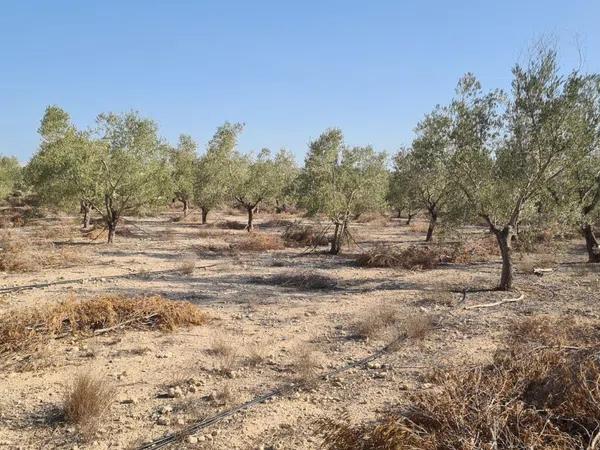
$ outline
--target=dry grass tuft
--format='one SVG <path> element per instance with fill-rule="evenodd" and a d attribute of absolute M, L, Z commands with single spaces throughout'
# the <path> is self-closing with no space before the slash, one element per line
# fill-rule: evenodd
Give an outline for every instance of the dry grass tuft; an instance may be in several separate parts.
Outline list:
<path fill-rule="evenodd" d="M 238 364 L 238 350 L 225 335 L 218 334 L 213 337 L 209 351 L 209 353 L 217 359 L 216 371 L 223 375 L 231 375 Z"/>
<path fill-rule="evenodd" d="M 600 362 L 597 355 L 598 337 L 596 332 L 593 347 L 573 350 L 534 347 L 527 351 L 521 345 L 508 347 L 504 352 L 499 352 L 492 364 L 471 369 L 460 368 L 436 372 L 431 380 L 437 387 L 432 390 L 415 392 L 408 397 L 409 406 L 385 415 L 377 421 L 354 425 L 347 419 L 339 421 L 324 418 L 318 422 L 318 431 L 324 438 L 323 448 L 340 450 L 359 449 L 407 450 L 412 449 L 436 450 L 443 449 L 489 449 L 498 448 L 589 449 L 600 425 Z M 541 330 L 543 336 L 549 336 L 547 332 L 538 327 L 542 323 L 537 321 L 517 327 L 519 336 L 531 337 Z M 568 325 L 571 344 L 581 344 L 581 335 L 590 340 L 589 328 L 580 329 L 578 325 Z"/>
<path fill-rule="evenodd" d="M 203 324 L 206 320 L 205 314 L 197 307 L 189 302 L 169 300 L 158 296 L 143 298 L 112 297 L 108 296 L 87 300 L 69 299 L 54 305 L 49 305 L 35 309 L 22 309 L 5 313 L 0 319 L 0 354 L 22 351 L 32 350 L 49 339 L 67 334 L 78 335 L 89 335 L 108 328 L 148 330 L 154 329 L 166 331 L 174 330 L 179 327 Z"/>
<path fill-rule="evenodd" d="M 362 339 L 372 339 L 381 336 L 384 331 L 399 321 L 399 312 L 390 305 L 382 304 L 373 307 L 367 310 L 364 314 L 352 327 L 353 336 Z"/>
<path fill-rule="evenodd" d="M 195 269 L 195 262 L 192 260 L 184 260 L 179 266 L 177 270 L 179 272 L 185 275 L 192 275 Z"/>
<path fill-rule="evenodd" d="M 65 420 L 78 426 L 80 430 L 85 434 L 90 434 L 96 429 L 100 419 L 108 410 L 115 397 L 116 389 L 103 378 L 94 376 L 89 373 L 77 375 L 66 393 L 63 408 Z"/>
<path fill-rule="evenodd" d="M 434 326 L 434 320 L 430 315 L 424 314 L 419 313 L 411 316 L 405 319 L 402 327 L 407 337 L 413 339 L 423 339 L 433 330 Z"/>
<path fill-rule="evenodd" d="M 298 223 L 292 223 L 286 228 L 282 234 L 282 236 L 286 246 L 290 247 L 309 246 L 309 247 L 324 246 L 328 245 L 330 241 L 330 237 L 326 234 L 324 230 L 318 228 L 312 225 L 305 225 Z"/>
<path fill-rule="evenodd" d="M 377 246 L 371 250 L 358 256 L 357 263 L 363 267 L 376 268 L 430 269 L 437 267 L 440 263 L 453 261 L 452 251 L 441 247 L 415 246 L 411 246 L 403 250 L 385 246 Z"/>
<path fill-rule="evenodd" d="M 257 344 L 249 346 L 246 355 L 244 359 L 244 364 L 249 367 L 256 367 L 260 365 L 267 359 L 265 347 Z"/>
<path fill-rule="evenodd" d="M 521 260 L 516 263 L 518 270 L 524 273 L 529 274 L 533 274 L 535 269 L 539 268 L 543 269 L 547 269 L 554 268 L 558 265 L 558 261 L 556 255 L 544 254 L 539 254 L 535 255 L 528 255 L 524 256 Z"/>
<path fill-rule="evenodd" d="M 337 280 L 325 273 L 315 270 L 303 270 L 301 271 L 288 271 L 271 276 L 267 278 L 257 278 L 252 281 L 259 283 L 269 284 L 286 287 L 291 287 L 304 290 L 324 290 L 335 289 L 337 286 Z"/>
<path fill-rule="evenodd" d="M 281 250 L 285 248 L 283 241 L 280 236 L 269 234 L 252 232 L 234 244 L 233 245 L 234 248 L 241 251 L 254 251 L 258 252 L 262 251 Z"/>
<path fill-rule="evenodd" d="M 299 383 L 309 383 L 317 374 L 320 364 L 320 356 L 313 346 L 305 343 L 306 344 L 301 344 L 295 349 L 294 356 L 295 354 L 292 364 L 295 375 L 295 381 Z"/>

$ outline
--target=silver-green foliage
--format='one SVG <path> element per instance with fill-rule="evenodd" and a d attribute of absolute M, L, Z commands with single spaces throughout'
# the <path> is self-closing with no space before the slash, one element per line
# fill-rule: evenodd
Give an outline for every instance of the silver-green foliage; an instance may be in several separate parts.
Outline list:
<path fill-rule="evenodd" d="M 344 143 L 342 131 L 338 129 L 328 129 L 310 144 L 303 171 L 300 177 L 300 190 L 299 203 L 306 208 L 309 214 L 323 214 L 335 225 L 335 231 L 331 251 L 336 254 L 340 251 L 343 239 L 347 236 L 348 226 L 352 218 L 369 211 L 376 211 L 384 208 L 388 177 L 386 166 L 387 158 L 385 154 L 375 152 L 372 147 L 347 147 Z"/>

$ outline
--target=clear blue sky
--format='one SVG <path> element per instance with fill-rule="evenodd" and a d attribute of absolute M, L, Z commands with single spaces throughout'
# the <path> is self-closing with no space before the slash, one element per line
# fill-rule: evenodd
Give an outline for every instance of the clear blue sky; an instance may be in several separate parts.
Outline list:
<path fill-rule="evenodd" d="M 45 107 L 54 103 L 66 109 L 79 127 L 91 126 L 98 112 L 136 110 L 158 121 L 162 135 L 173 143 L 180 133 L 190 133 L 203 148 L 217 126 L 227 120 L 245 122 L 247 126 L 239 146 L 243 151 L 287 147 L 302 161 L 308 141 L 329 126 L 342 127 L 349 145 L 373 144 L 377 149 L 392 151 L 410 142 L 415 123 L 437 103 L 448 102 L 458 78 L 466 71 L 473 71 L 487 87 L 508 87 L 511 68 L 516 61 L 523 61 L 532 42 L 547 34 L 557 39 L 565 69 L 578 64 L 578 46 L 583 50 L 586 71 L 600 71 L 600 0 L 376 1 L 259 1 L 150 1 L 4 0 L 0 8 L 0 154 L 11 154 L 26 162 L 38 145 L 36 130 Z"/>

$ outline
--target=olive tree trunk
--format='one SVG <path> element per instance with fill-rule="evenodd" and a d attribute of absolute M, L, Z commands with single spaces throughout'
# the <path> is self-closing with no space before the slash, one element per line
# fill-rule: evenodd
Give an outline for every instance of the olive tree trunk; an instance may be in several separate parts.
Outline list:
<path fill-rule="evenodd" d="M 107 225 L 108 225 L 108 238 L 107 242 L 108 244 L 112 244 L 114 242 L 114 238 L 117 224 L 116 221 L 109 221 Z"/>
<path fill-rule="evenodd" d="M 81 206 L 80 211 L 83 215 L 83 217 L 82 224 L 84 229 L 85 229 L 89 228 L 91 219 L 91 205 L 87 202 L 83 200 L 80 203 Z"/>
<path fill-rule="evenodd" d="M 590 224 L 585 224 L 582 228 L 582 232 L 584 236 L 586 243 L 586 247 L 588 254 L 588 262 L 593 263 L 600 263 L 600 247 L 597 239 L 594 233 L 593 228 Z"/>
<path fill-rule="evenodd" d="M 334 234 L 332 239 L 329 253 L 335 255 L 339 254 L 342 248 L 343 242 L 344 237 L 346 233 L 347 224 L 346 220 L 342 222 L 335 222 Z"/>
<path fill-rule="evenodd" d="M 206 224 L 207 222 L 207 216 L 209 211 L 207 208 L 203 207 L 200 208 L 201 214 L 201 224 Z"/>
<path fill-rule="evenodd" d="M 511 289 L 513 284 L 513 272 L 512 249 L 512 245 L 513 229 L 511 225 L 507 225 L 502 230 L 494 227 L 491 230 L 496 237 L 502 258 L 502 269 L 500 283 L 498 287 L 498 290 L 506 291 Z"/>
<path fill-rule="evenodd" d="M 430 217 L 428 229 L 425 241 L 429 243 L 432 239 L 435 227 L 436 227 L 438 215 L 437 210 L 433 208 L 429 210 Z"/>
<path fill-rule="evenodd" d="M 248 206 L 247 209 L 248 216 L 248 220 L 246 228 L 247 231 L 250 232 L 253 230 L 253 217 L 255 209 L 255 206 Z"/>
<path fill-rule="evenodd" d="M 182 200 L 183 206 L 183 216 L 185 217 L 188 215 L 189 211 L 189 201 L 187 200 Z"/>
<path fill-rule="evenodd" d="M 410 225 L 410 224 L 412 220 L 415 215 L 415 213 L 410 213 L 409 211 L 408 216 L 406 221 L 406 225 Z"/>

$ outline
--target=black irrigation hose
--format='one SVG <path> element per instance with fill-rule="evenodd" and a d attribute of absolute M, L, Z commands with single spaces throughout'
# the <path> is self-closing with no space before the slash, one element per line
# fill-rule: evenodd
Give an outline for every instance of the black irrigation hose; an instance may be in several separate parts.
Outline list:
<path fill-rule="evenodd" d="M 191 435 L 239 412 L 250 408 L 276 396 L 291 392 L 303 386 L 303 384 L 297 384 L 291 383 L 269 391 L 251 400 L 196 423 L 179 431 L 172 433 L 152 441 L 148 442 L 137 448 L 137 450 L 143 450 L 164 448 L 180 440 L 189 435 Z M 329 372 L 322 374 L 311 380 L 312 382 L 325 380 L 332 376 L 342 373 L 350 369 L 365 365 L 385 354 L 405 337 L 401 336 L 371 355 L 351 363 Z"/>

